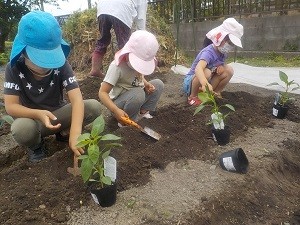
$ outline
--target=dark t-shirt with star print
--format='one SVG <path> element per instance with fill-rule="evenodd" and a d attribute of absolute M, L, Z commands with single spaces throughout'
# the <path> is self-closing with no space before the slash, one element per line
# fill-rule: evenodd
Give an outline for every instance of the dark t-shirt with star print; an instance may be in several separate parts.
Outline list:
<path fill-rule="evenodd" d="M 25 64 L 25 61 L 23 57 L 20 57 L 15 66 L 11 68 L 10 63 L 7 64 L 5 73 L 4 92 L 5 95 L 16 95 L 20 97 L 21 104 L 29 108 L 46 110 L 53 111 L 63 106 L 67 103 L 64 97 L 63 90 L 66 89 L 66 92 L 79 87 L 72 69 L 70 65 L 67 61 L 62 67 L 54 69 L 51 74 L 45 77 L 40 80 L 36 80 L 31 72 Z"/>

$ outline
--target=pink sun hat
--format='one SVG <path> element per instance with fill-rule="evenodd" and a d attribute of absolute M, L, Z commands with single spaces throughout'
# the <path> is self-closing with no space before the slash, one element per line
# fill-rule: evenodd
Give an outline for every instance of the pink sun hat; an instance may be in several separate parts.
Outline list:
<path fill-rule="evenodd" d="M 156 61 L 155 57 L 159 48 L 158 42 L 155 36 L 151 33 L 147 31 L 143 30 L 138 30 L 133 32 L 124 47 L 115 54 L 115 60 L 117 65 L 119 65 L 125 55 L 128 54 L 129 61 L 131 65 L 135 70 L 144 75 L 149 75 L 154 72 L 156 65 Z"/>
<path fill-rule="evenodd" d="M 242 39 L 243 33 L 243 26 L 239 23 L 233 18 L 226 18 L 221 25 L 209 31 L 206 35 L 206 37 L 210 39 L 213 43 L 214 45 L 219 46 L 225 37 L 228 35 L 231 42 L 235 45 L 242 48 L 241 37 Z"/>

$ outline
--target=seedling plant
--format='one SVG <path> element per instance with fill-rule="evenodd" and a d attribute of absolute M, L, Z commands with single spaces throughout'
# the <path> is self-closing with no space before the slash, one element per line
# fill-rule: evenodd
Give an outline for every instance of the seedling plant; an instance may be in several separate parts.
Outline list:
<path fill-rule="evenodd" d="M 86 154 L 79 156 L 81 163 L 80 170 L 82 178 L 85 183 L 92 182 L 93 184 L 97 184 L 100 189 L 107 185 L 112 185 L 111 177 L 105 175 L 105 171 L 104 162 L 106 158 L 110 155 L 110 152 L 113 147 L 119 147 L 122 145 L 118 142 L 121 138 L 113 134 L 103 134 L 105 126 L 105 122 L 103 116 L 101 115 L 94 120 L 92 126 L 91 133 L 85 133 L 79 136 L 77 146 L 84 149 Z"/>
<path fill-rule="evenodd" d="M 300 89 L 300 87 L 298 83 L 297 83 L 293 80 L 289 81 L 288 76 L 287 74 L 282 71 L 279 71 L 279 76 L 280 80 L 284 83 L 284 85 L 277 83 L 279 82 L 274 82 L 267 85 L 267 86 L 271 86 L 276 85 L 281 87 L 285 90 L 281 92 L 278 100 L 278 104 L 282 105 L 280 106 L 286 106 L 284 105 L 296 99 L 290 96 L 293 91 Z"/>
<path fill-rule="evenodd" d="M 212 124 L 214 124 L 215 129 L 224 129 L 224 122 L 226 118 L 230 113 L 231 112 L 229 112 L 225 114 L 221 112 L 222 107 L 223 108 L 227 108 L 231 111 L 235 111 L 235 108 L 231 105 L 230 104 L 218 105 L 218 104 L 215 97 L 215 94 L 212 90 L 211 92 L 207 86 L 206 85 L 206 90 L 207 91 L 198 93 L 198 97 L 201 101 L 202 102 L 196 109 L 194 113 L 194 115 L 195 115 L 201 111 L 206 107 L 210 107 L 211 108 L 212 118 L 208 121 L 207 125 Z"/>

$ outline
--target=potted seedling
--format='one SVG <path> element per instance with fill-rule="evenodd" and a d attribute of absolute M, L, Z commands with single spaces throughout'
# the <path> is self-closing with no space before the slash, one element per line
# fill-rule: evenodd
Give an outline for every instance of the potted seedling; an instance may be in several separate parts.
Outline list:
<path fill-rule="evenodd" d="M 279 76 L 280 80 L 285 84 L 282 85 L 276 82 L 271 83 L 266 86 L 271 86 L 276 85 L 281 87 L 284 89 L 280 93 L 276 93 L 272 111 L 273 116 L 282 119 L 285 117 L 289 108 L 288 104 L 296 99 L 292 98 L 294 97 L 290 97 L 292 91 L 294 91 L 300 88 L 299 84 L 297 83 L 293 80 L 289 81 L 288 78 L 287 74 L 281 71 L 279 71 Z"/>
<path fill-rule="evenodd" d="M 80 164 L 80 172 L 84 182 L 88 184 L 92 196 L 94 201 L 98 204 L 103 207 L 108 207 L 114 204 L 116 200 L 116 194 L 117 190 L 116 183 L 116 161 L 113 157 L 109 156 L 112 148 L 122 146 L 117 142 L 121 138 L 113 134 L 103 134 L 105 126 L 105 122 L 103 116 L 98 116 L 93 122 L 92 126 L 91 133 L 85 133 L 79 136 L 77 146 L 81 147 L 85 150 L 85 154 L 79 156 Z"/>
<path fill-rule="evenodd" d="M 215 141 L 220 145 L 226 145 L 229 141 L 230 137 L 230 133 L 229 126 L 225 126 L 225 120 L 228 115 L 229 115 L 230 111 L 235 111 L 234 107 L 230 104 L 218 105 L 217 101 L 216 101 L 214 92 L 209 90 L 207 86 L 205 92 L 199 92 L 198 96 L 202 103 L 197 107 L 194 113 L 195 116 L 199 112 L 206 107 L 210 107 L 211 109 L 211 118 L 208 122 L 207 124 L 212 124 L 212 135 Z M 225 114 L 219 110 L 223 109 L 221 108 L 225 108 L 229 109 L 229 112 Z"/>

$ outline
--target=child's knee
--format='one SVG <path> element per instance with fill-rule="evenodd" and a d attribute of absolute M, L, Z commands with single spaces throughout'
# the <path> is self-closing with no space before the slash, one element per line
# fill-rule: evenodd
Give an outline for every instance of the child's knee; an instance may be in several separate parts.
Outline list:
<path fill-rule="evenodd" d="M 32 119 L 26 118 L 19 118 L 15 120 L 11 126 L 11 129 L 12 135 L 16 142 L 21 145 L 29 147 L 38 144 L 39 140 L 40 133 L 38 129 L 38 125 L 37 122 Z"/>
<path fill-rule="evenodd" d="M 90 114 L 96 117 L 100 115 L 102 110 L 103 110 L 103 108 L 100 102 L 95 99 L 87 99 L 89 100 L 84 100 L 84 103 L 85 111 Z"/>
<path fill-rule="evenodd" d="M 156 91 L 161 94 L 164 88 L 164 83 L 159 79 L 154 79 L 156 80 L 152 80 L 150 83 L 154 86 Z"/>

